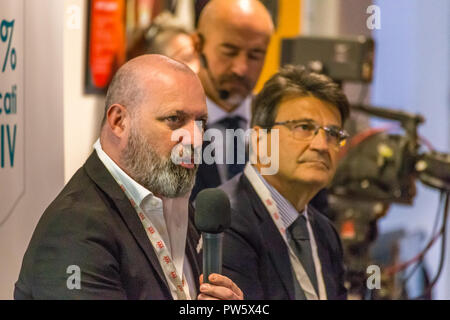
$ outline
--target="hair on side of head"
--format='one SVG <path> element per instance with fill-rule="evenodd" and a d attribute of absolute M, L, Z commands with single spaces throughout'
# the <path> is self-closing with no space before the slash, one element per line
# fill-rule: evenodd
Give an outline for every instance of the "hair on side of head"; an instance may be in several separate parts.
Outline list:
<path fill-rule="evenodd" d="M 271 127 L 275 121 L 279 104 L 285 97 L 295 97 L 312 96 L 329 103 L 337 107 L 341 115 L 342 125 L 348 117 L 350 112 L 350 106 L 347 98 L 337 83 L 327 76 L 309 71 L 302 66 L 287 65 L 282 68 L 265 83 L 263 88 L 255 98 L 252 105 L 252 115 L 251 126 L 259 126 L 267 128 Z"/>

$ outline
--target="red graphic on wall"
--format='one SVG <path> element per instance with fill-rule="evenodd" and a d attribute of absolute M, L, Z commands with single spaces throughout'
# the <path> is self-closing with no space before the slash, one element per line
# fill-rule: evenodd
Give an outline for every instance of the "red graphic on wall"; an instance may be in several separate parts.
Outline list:
<path fill-rule="evenodd" d="M 115 72 L 126 60 L 125 16 L 125 0 L 90 0 L 89 31 L 89 42 L 87 80 L 87 91 L 96 92 L 100 92 L 105 91 Z"/>

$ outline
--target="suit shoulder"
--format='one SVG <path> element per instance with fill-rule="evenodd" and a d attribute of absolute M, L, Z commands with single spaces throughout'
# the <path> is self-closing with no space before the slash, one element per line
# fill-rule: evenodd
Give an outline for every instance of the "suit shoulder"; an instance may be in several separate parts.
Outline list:
<path fill-rule="evenodd" d="M 314 219 L 315 219 L 316 222 L 321 225 L 321 226 L 334 228 L 334 225 L 332 221 L 324 214 L 315 208 L 313 206 L 309 205 L 307 211 L 308 209 L 308 215 Z"/>
<path fill-rule="evenodd" d="M 243 178 L 243 173 L 237 175 L 230 180 L 226 182 L 219 187 L 222 190 L 228 195 L 230 202 L 232 208 L 234 209 L 239 208 L 243 206 L 250 206 L 249 202 L 248 195 L 244 187 Z"/>
<path fill-rule="evenodd" d="M 95 259 L 101 259 L 105 261 L 110 257 L 118 256 L 119 249 L 117 233 L 111 210 L 102 198 L 101 192 L 81 168 L 71 179 L 60 193 L 44 212 L 35 229 L 23 259 L 19 278 L 16 284 L 17 297 L 31 297 L 33 290 L 37 290 L 34 284 L 40 281 L 54 281 L 54 277 L 66 275 L 66 269 L 74 260 L 78 265 L 85 262 L 86 266 Z"/>
<path fill-rule="evenodd" d="M 111 215 L 111 206 L 106 198 L 91 179 L 86 174 L 82 168 L 80 168 L 59 194 L 46 209 L 40 219 L 36 227 L 29 245 L 29 249 L 41 246 L 46 239 L 50 238 L 59 237 L 63 239 L 70 237 L 78 237 L 91 232 L 95 232 L 103 236 L 108 236 L 113 234 Z"/>
<path fill-rule="evenodd" d="M 232 221 L 231 222 L 231 226 L 228 232 L 236 232 L 242 235 L 245 234 L 253 234 L 258 232 L 255 226 L 259 225 L 259 221 L 252 205 L 251 196 L 244 181 L 243 175 L 239 174 L 219 187 L 221 189 L 227 194 L 230 200 Z"/>
<path fill-rule="evenodd" d="M 99 187 L 90 179 L 82 166 L 69 181 L 58 195 L 47 208 L 44 213 L 49 215 L 68 214 L 71 212 L 77 212 L 77 214 L 95 217 L 111 207 L 111 201 Z"/>
<path fill-rule="evenodd" d="M 320 229 L 320 233 L 328 236 L 324 237 L 329 243 L 333 245 L 337 251 L 341 249 L 341 240 L 338 232 L 334 224 L 327 216 L 311 206 L 308 206 L 308 215 L 315 221 L 315 225 Z"/>

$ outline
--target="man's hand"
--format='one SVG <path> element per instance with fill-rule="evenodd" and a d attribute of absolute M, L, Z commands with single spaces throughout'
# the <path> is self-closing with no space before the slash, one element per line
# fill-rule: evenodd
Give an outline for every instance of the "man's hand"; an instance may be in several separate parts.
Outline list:
<path fill-rule="evenodd" d="M 240 288 L 229 278 L 219 274 L 214 274 L 209 275 L 209 283 L 203 283 L 203 273 L 200 277 L 200 293 L 197 298 L 199 300 L 243 300 L 243 294 Z"/>

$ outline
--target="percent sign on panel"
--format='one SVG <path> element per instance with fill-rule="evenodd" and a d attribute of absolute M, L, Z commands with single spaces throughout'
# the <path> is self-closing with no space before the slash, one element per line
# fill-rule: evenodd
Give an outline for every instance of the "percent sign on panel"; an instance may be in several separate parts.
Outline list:
<path fill-rule="evenodd" d="M 15 70 L 17 59 L 15 47 L 11 49 L 11 44 L 13 35 L 14 27 L 14 20 L 9 21 L 5 20 L 1 20 L 0 32 L 0 36 L 2 44 L 7 42 L 7 48 L 6 53 L 4 57 L 3 62 L 2 72 L 4 72 L 6 68 L 8 61 L 8 57 L 9 59 L 9 63 L 12 70 Z"/>

